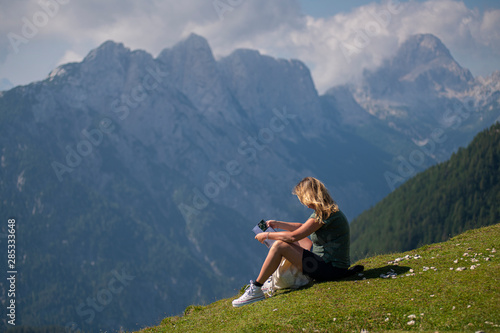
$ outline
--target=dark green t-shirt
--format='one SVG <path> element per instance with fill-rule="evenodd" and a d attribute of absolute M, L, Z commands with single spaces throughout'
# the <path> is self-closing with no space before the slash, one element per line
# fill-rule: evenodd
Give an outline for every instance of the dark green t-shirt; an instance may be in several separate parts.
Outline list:
<path fill-rule="evenodd" d="M 313 243 L 312 252 L 317 255 L 323 258 L 324 262 L 331 263 L 334 267 L 343 268 L 348 268 L 350 265 L 350 234 L 348 221 L 345 215 L 339 210 L 338 212 L 332 214 L 324 221 L 324 225 L 310 235 L 311 239 Z M 316 213 L 313 213 L 309 218 L 316 218 Z"/>

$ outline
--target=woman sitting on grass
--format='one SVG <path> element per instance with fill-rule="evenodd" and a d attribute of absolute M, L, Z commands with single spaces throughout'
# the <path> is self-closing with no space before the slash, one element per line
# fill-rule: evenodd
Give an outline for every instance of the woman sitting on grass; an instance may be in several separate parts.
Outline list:
<path fill-rule="evenodd" d="M 265 299 L 265 297 L 261 287 L 279 266 L 283 257 L 290 261 L 299 271 L 317 281 L 331 281 L 341 279 L 362 271 L 364 266 L 357 265 L 349 270 L 350 263 L 349 250 L 350 242 L 349 225 L 346 217 L 339 209 L 337 205 L 322 182 L 312 177 L 306 177 L 294 187 L 293 193 L 302 204 L 315 211 L 305 223 L 297 223 L 268 220 L 267 225 L 275 229 L 282 229 L 287 231 L 260 233 L 254 237 L 262 243 L 267 239 L 276 240 L 270 249 L 259 275 L 255 281 L 250 281 L 250 285 L 242 296 L 232 302 L 234 308 Z M 306 237 L 311 236 L 311 241 Z"/>

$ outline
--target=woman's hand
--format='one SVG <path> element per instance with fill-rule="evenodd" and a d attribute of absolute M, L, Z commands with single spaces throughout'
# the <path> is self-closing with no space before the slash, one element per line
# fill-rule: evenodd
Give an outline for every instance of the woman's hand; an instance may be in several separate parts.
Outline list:
<path fill-rule="evenodd" d="M 278 221 L 274 220 L 267 220 L 266 222 L 267 226 L 272 228 L 274 229 L 278 229 Z"/>
<path fill-rule="evenodd" d="M 255 237 L 258 241 L 262 243 L 267 239 L 267 234 L 269 233 L 265 232 L 264 232 L 257 234 Z"/>

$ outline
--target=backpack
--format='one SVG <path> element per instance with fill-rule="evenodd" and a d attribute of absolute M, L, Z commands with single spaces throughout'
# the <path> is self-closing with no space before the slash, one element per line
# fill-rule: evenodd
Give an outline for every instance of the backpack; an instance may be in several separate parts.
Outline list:
<path fill-rule="evenodd" d="M 304 286 L 310 283 L 312 279 L 298 270 L 291 262 L 284 258 L 283 257 L 280 265 L 267 281 L 263 284 L 262 291 L 269 296 L 272 296 L 276 290 L 283 289 L 296 289 Z"/>

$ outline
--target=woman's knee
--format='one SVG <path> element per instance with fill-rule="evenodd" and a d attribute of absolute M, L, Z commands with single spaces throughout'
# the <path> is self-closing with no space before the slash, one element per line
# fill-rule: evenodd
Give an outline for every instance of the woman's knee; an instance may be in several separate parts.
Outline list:
<path fill-rule="evenodd" d="M 285 248 L 288 246 L 290 246 L 290 244 L 284 241 L 280 240 L 276 240 L 273 244 L 271 248 L 271 249 L 278 250 Z"/>

